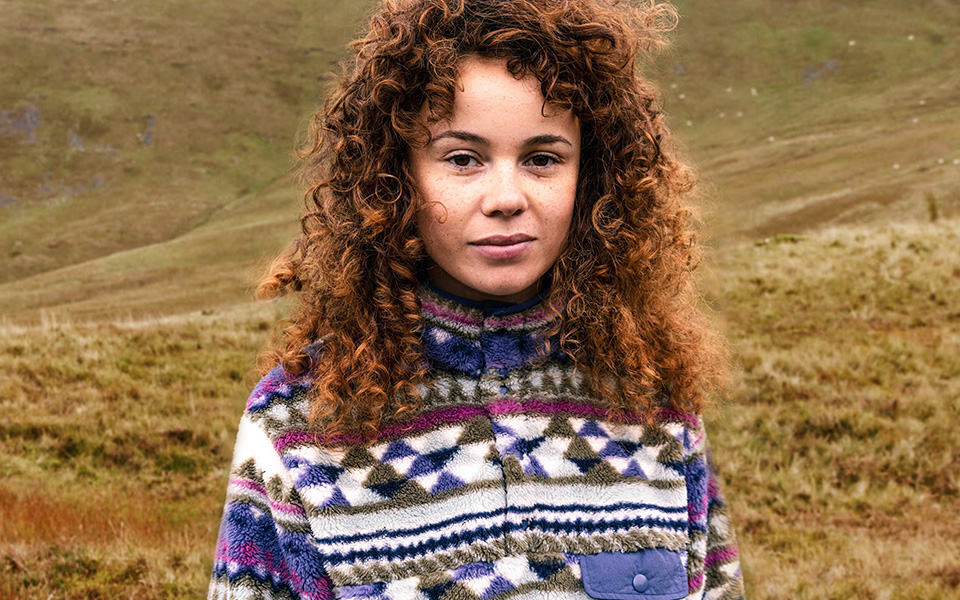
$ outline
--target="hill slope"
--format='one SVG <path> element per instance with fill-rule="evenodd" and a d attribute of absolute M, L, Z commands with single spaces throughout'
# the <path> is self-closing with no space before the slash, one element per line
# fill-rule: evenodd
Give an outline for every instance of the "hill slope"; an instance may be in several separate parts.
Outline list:
<path fill-rule="evenodd" d="M 17 59 L 0 82 L 0 313 L 17 322 L 36 322 L 44 312 L 79 319 L 175 313 L 245 302 L 259 262 L 280 249 L 295 227 L 297 192 L 285 178 L 298 128 L 305 123 L 324 78 L 370 4 L 290 0 L 267 11 L 255 4 L 205 3 L 203 9 L 161 2 L 147 10 L 122 3 L 70 8 L 16 1 L 5 2 L 7 17 L 0 26 L 0 49 Z M 723 247 L 779 234 L 810 232 L 826 225 L 882 223 L 960 214 L 960 43 L 960 3 L 946 0 L 783 3 L 759 0 L 728 4 L 690 0 L 678 2 L 682 17 L 675 46 L 651 69 L 663 86 L 666 113 L 703 177 L 713 244 Z"/>

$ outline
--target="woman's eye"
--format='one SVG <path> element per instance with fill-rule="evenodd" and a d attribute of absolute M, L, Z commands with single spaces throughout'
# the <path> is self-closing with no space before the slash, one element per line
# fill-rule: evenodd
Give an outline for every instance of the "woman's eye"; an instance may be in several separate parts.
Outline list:
<path fill-rule="evenodd" d="M 447 160 L 457 167 L 467 167 L 472 166 L 475 162 L 474 157 L 464 154 L 456 155 L 449 158 Z"/>
<path fill-rule="evenodd" d="M 548 167 L 558 162 L 553 156 L 542 154 L 538 154 L 533 156 L 529 159 L 529 163 L 536 167 Z"/>

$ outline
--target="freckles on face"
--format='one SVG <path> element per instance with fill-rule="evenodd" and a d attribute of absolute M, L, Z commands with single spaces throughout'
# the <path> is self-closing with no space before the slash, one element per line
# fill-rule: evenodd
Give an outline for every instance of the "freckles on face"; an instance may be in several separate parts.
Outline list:
<path fill-rule="evenodd" d="M 417 216 L 417 225 L 428 255 L 428 276 L 435 286 L 466 298 L 521 301 L 536 295 L 542 278 L 558 259 L 570 227 L 576 194 L 580 151 L 580 124 L 574 115 L 545 103 L 536 78 L 515 79 L 500 61 L 472 57 L 461 62 L 459 87 L 454 96 L 453 114 L 446 120 L 428 125 L 432 137 L 428 144 L 411 150 L 410 167 L 424 204 Z"/>

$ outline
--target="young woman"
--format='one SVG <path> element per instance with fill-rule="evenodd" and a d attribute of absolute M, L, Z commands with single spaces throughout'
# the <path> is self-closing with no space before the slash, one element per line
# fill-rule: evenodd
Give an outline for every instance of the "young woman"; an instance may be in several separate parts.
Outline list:
<path fill-rule="evenodd" d="M 688 277 L 698 257 L 684 201 L 693 178 L 673 154 L 654 88 L 635 71 L 636 56 L 656 49 L 675 14 L 665 5 L 627 8 L 608 0 L 386 0 L 374 17 L 338 90 L 314 120 L 312 145 L 303 155 L 310 187 L 301 236 L 274 264 L 259 291 L 264 298 L 295 292 L 300 302 L 277 347 L 264 353 L 270 370 L 251 395 L 241 422 L 209 594 L 211 598 L 346 598 L 357 600 L 736 598 L 743 594 L 736 547 L 708 458 L 700 409 L 722 370 L 722 345 L 697 312 Z"/>

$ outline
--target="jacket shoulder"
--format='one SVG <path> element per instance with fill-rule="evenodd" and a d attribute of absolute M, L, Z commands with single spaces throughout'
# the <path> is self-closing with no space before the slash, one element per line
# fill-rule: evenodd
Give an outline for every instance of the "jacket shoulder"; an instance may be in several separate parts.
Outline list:
<path fill-rule="evenodd" d="M 247 399 L 244 416 L 266 433 L 269 438 L 274 439 L 292 430 L 307 429 L 310 409 L 310 394 L 314 379 L 310 371 L 299 374 L 290 373 L 278 365 L 265 375 L 256 385 Z"/>

